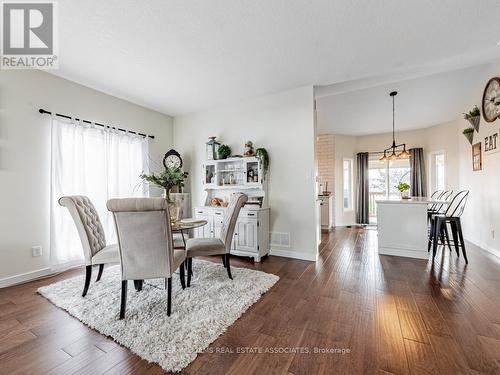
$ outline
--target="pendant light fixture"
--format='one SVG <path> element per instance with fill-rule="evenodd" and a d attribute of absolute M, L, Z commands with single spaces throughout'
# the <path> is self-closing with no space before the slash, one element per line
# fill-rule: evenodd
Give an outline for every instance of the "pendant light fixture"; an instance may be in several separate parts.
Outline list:
<path fill-rule="evenodd" d="M 406 149 L 405 143 L 397 145 L 395 139 L 395 97 L 398 92 L 394 91 L 389 94 L 392 98 L 393 109 L 392 134 L 392 145 L 388 148 L 384 150 L 384 155 L 379 159 L 382 161 L 391 161 L 399 159 L 404 159 L 409 158 L 410 154 Z M 404 149 L 400 152 L 397 150 L 402 147 Z"/>

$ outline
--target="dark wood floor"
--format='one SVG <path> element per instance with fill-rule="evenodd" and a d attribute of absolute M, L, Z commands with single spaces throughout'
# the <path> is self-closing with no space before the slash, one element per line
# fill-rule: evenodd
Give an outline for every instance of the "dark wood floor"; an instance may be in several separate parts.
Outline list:
<path fill-rule="evenodd" d="M 430 262 L 376 255 L 376 231 L 344 228 L 323 236 L 319 262 L 314 263 L 269 256 L 259 265 L 240 258 L 233 258 L 232 265 L 259 269 L 279 275 L 281 280 L 239 319 L 228 331 L 210 346 L 209 352 L 201 354 L 184 372 L 190 374 L 258 373 L 289 374 L 493 374 L 500 373 L 500 260 L 477 248 L 469 246 L 469 266 L 448 251 L 440 251 L 434 265 Z M 149 364 L 119 345 L 88 328 L 35 293 L 38 287 L 77 274 L 82 270 L 74 270 L 51 278 L 0 290 L 0 374 L 158 374 L 163 372 L 158 366 Z M 344 353 L 314 354 L 314 347 L 324 349 L 344 349 Z M 251 351 L 263 350 L 269 353 L 236 354 L 237 349 Z M 286 351 L 272 355 L 272 351 Z"/>

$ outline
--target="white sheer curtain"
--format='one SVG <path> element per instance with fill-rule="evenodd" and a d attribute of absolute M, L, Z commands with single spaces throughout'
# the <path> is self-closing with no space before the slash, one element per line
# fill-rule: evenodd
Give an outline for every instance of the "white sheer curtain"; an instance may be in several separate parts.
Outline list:
<path fill-rule="evenodd" d="M 80 263 L 83 258 L 82 247 L 75 226 L 67 209 L 58 205 L 58 198 L 67 195 L 85 195 L 90 198 L 97 210 L 103 226 L 108 244 L 116 242 L 115 228 L 112 216 L 106 209 L 106 203 L 109 198 L 140 196 L 148 196 L 148 187 L 140 181 L 139 174 L 148 172 L 148 155 L 149 147 L 148 138 L 84 123 L 61 119 L 53 115 L 52 119 L 51 158 L 51 172 L 50 259 L 52 268 L 57 269 Z"/>

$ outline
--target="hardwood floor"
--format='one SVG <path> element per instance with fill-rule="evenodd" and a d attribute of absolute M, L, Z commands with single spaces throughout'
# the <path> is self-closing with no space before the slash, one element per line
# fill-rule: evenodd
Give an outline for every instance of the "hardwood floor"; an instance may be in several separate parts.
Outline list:
<path fill-rule="evenodd" d="M 376 230 L 355 228 L 342 228 L 324 236 L 318 263 L 274 257 L 266 258 L 260 265 L 241 258 L 231 258 L 232 265 L 259 269 L 279 275 L 281 280 L 201 355 L 184 370 L 188 374 L 294 374 L 500 374 L 500 259 L 468 244 L 469 265 L 448 250 L 439 250 L 434 264 L 426 261 L 376 255 Z M 85 326 L 35 293 L 37 287 L 82 273 L 84 269 L 70 271 L 54 277 L 0 290 L 0 374 L 159 374 L 164 372 L 159 367 L 142 360 L 125 348 Z M 340 353 L 323 353 L 336 348 Z M 315 354 L 314 348 L 324 352 Z"/>

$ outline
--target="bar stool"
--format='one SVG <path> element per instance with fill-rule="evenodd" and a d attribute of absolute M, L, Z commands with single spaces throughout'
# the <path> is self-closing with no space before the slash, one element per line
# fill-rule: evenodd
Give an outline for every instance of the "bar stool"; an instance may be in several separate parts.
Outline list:
<path fill-rule="evenodd" d="M 448 200 L 451 196 L 453 194 L 453 190 L 438 190 L 431 195 L 431 198 L 436 200 L 443 201 L 448 201 Z M 429 207 L 428 212 L 428 218 L 429 224 L 433 215 L 439 213 L 443 213 L 443 209 L 444 203 L 434 203 Z"/>
<path fill-rule="evenodd" d="M 462 252 L 466 263 L 468 263 L 460 218 L 464 211 L 469 194 L 469 190 L 465 190 L 459 192 L 454 196 L 444 213 L 437 213 L 431 216 L 431 230 L 429 238 L 429 251 L 432 243 L 433 251 L 433 261 L 437 251 L 439 236 L 443 245 L 446 237 L 448 245 L 451 249 L 447 226 L 449 224 L 452 232 L 453 242 L 458 257 L 459 255 L 459 245 L 462 249 Z"/>
<path fill-rule="evenodd" d="M 436 203 L 432 204 L 428 210 L 428 215 L 429 235 L 431 238 L 433 234 L 432 231 L 432 217 L 437 214 L 444 214 L 444 208 L 445 202 L 449 200 L 453 193 L 453 190 L 443 190 L 441 191 L 437 190 L 438 194 L 433 193 L 432 198 L 442 201 L 444 203 Z M 444 245 L 446 239 L 449 248 L 451 252 L 451 246 L 450 246 L 448 230 L 446 224 L 440 234 L 441 243 Z M 429 242 L 428 253 L 430 250 L 430 244 Z"/>

